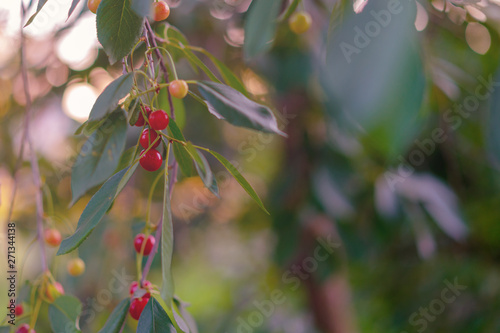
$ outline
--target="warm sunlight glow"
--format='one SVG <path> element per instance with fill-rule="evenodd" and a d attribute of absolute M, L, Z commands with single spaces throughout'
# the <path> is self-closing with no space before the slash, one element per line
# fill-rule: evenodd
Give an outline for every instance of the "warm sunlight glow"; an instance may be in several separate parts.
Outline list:
<path fill-rule="evenodd" d="M 97 47 L 98 43 L 95 32 L 95 28 L 96 24 L 94 15 L 88 12 L 80 18 L 73 28 L 72 28 L 59 39 L 57 47 L 57 54 L 59 58 L 71 68 L 75 70 L 83 70 L 92 65 L 97 57 L 98 51 Z"/>
<path fill-rule="evenodd" d="M 66 115 L 75 120 L 82 123 L 87 120 L 92 107 L 95 102 L 97 98 L 97 93 L 93 86 L 85 83 L 77 83 L 79 84 L 74 84 L 68 87 L 65 92 L 63 98 L 63 109 Z"/>

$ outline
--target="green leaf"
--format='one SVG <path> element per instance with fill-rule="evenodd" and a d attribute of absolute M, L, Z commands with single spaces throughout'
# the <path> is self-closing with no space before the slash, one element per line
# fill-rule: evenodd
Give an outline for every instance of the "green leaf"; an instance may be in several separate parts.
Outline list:
<path fill-rule="evenodd" d="M 125 298 L 127 299 L 122 300 L 118 305 L 113 311 L 102 329 L 97 333 L 119 333 L 127 316 L 128 311 L 130 306 L 130 298 Z"/>
<path fill-rule="evenodd" d="M 185 148 L 188 152 L 195 163 L 195 167 L 199 176 L 202 180 L 205 186 L 215 195 L 219 198 L 219 191 L 217 182 L 212 172 L 209 164 L 205 157 L 189 142 L 188 142 Z"/>
<path fill-rule="evenodd" d="M 206 151 L 210 152 L 213 156 L 219 160 L 219 161 L 229 172 L 237 181 L 242 187 L 259 206 L 262 210 L 269 214 L 269 213 L 262 202 L 258 195 L 252 187 L 248 182 L 241 174 L 234 165 L 229 162 L 225 157 L 214 151 L 206 149 Z"/>
<path fill-rule="evenodd" d="M 137 333 L 175 333 L 176 331 L 171 320 L 165 311 L 159 303 L 154 297 L 151 297 L 143 311 L 139 319 L 137 327 Z"/>
<path fill-rule="evenodd" d="M 130 7 L 130 0 L 102 0 L 97 11 L 97 36 L 109 58 L 110 63 L 112 64 L 128 55 L 132 50 L 134 46 L 140 38 L 143 28 L 144 18 L 136 14 Z"/>
<path fill-rule="evenodd" d="M 194 68 L 199 68 L 212 80 L 216 82 L 221 82 L 217 77 L 199 57 L 195 55 L 191 49 L 187 47 L 186 47 L 172 43 L 169 44 L 169 45 L 183 52 L 185 56 L 190 63 Z"/>
<path fill-rule="evenodd" d="M 81 303 L 76 297 L 64 295 L 55 300 L 49 307 L 49 317 L 52 330 L 54 332 L 76 333 L 80 332 L 79 323 L 79 318 L 81 313 L 82 307 Z"/>
<path fill-rule="evenodd" d="M 277 27 L 277 20 L 281 4 L 281 1 L 259 0 L 253 0 L 249 9 L 244 28 L 245 32 L 244 47 L 243 47 L 245 59 L 250 59 L 269 50 L 272 45 L 272 41 L 275 35 Z"/>
<path fill-rule="evenodd" d="M 125 145 L 127 128 L 127 123 L 122 109 L 116 109 L 98 130 L 92 134 L 82 147 L 80 152 L 73 166 L 71 179 L 72 199 L 71 205 L 74 203 L 91 188 L 103 182 L 111 176 L 118 165 Z"/>
<path fill-rule="evenodd" d="M 293 0 L 287 8 L 283 14 L 280 18 L 280 21 L 285 21 L 289 19 L 290 17 L 294 12 L 302 0 Z M 339 0 L 342 1 L 344 0 Z"/>
<path fill-rule="evenodd" d="M 153 0 L 131 0 L 131 7 L 135 12 L 138 16 L 143 17 L 150 15 Z"/>
<path fill-rule="evenodd" d="M 115 171 L 115 173 L 131 165 L 135 156 L 135 155 L 137 148 L 136 146 L 133 146 L 124 151 L 121 157 L 117 167 Z"/>
<path fill-rule="evenodd" d="M 488 116 L 488 120 L 486 123 L 486 145 L 489 158 L 494 166 L 498 169 L 500 169 L 500 131 L 497 130 L 500 125 L 500 92 L 497 88 L 493 93 L 490 102 L 490 107 Z M 495 77 L 494 82 L 499 82 L 500 78 L 500 72 L 498 72 Z"/>
<path fill-rule="evenodd" d="M 174 284 L 172 270 L 172 262 L 174 242 L 173 231 L 173 222 L 172 217 L 169 184 L 169 176 L 166 172 L 164 179 L 164 193 L 162 223 L 161 246 L 161 256 L 162 278 L 163 283 L 161 290 L 161 296 L 167 305 L 170 307 L 173 301 L 174 291 Z"/>
<path fill-rule="evenodd" d="M 241 81 L 224 63 L 217 59 L 217 58 L 207 51 L 203 52 L 213 63 L 217 68 L 223 79 L 226 84 L 240 92 L 246 96 L 248 96 L 248 93 L 245 87 Z"/>
<path fill-rule="evenodd" d="M 128 109 L 127 108 L 128 118 L 128 122 L 130 126 L 134 126 L 138 119 L 141 112 L 140 98 L 139 100 L 138 98 L 131 101 L 131 102 Z"/>
<path fill-rule="evenodd" d="M 132 166 L 124 169 L 117 173 L 109 179 L 103 185 L 90 200 L 79 219 L 76 231 L 73 235 L 63 240 L 57 253 L 57 255 L 66 254 L 76 249 L 90 234 L 101 220 L 117 196 L 121 191 L 135 171 L 137 167 L 137 162 Z"/>
<path fill-rule="evenodd" d="M 10 331 L 10 327 L 6 326 L 1 326 L 0 329 L 0 333 L 9 333 Z"/>
<path fill-rule="evenodd" d="M 264 132 L 275 133 L 285 136 L 287 135 L 279 129 L 276 118 L 270 108 L 252 101 L 238 91 L 228 86 L 214 82 L 204 81 L 197 82 L 200 93 L 206 101 L 209 112 L 216 116 L 217 118 L 225 120 L 233 125 L 244 127 Z"/>
<path fill-rule="evenodd" d="M 198 329 L 196 323 L 196 322 L 193 317 L 186 309 L 189 305 L 189 304 L 182 302 L 180 299 L 176 298 L 174 300 L 174 304 L 187 327 L 188 327 L 188 331 L 184 331 L 186 332 L 193 333 L 198 333 Z"/>
<path fill-rule="evenodd" d="M 101 120 L 109 113 L 115 110 L 120 100 L 130 93 L 133 86 L 133 73 L 129 73 L 124 75 L 123 75 L 116 79 L 108 85 L 97 99 L 90 113 L 89 117 L 89 121 Z"/>
<path fill-rule="evenodd" d="M 325 65 L 320 68 L 320 80 L 328 100 L 325 109 L 336 122 L 336 126 L 356 134 L 362 142 L 366 143 L 365 147 L 374 150 L 376 154 L 386 158 L 388 162 L 395 161 L 398 155 L 406 150 L 419 132 L 421 124 L 419 113 L 425 90 L 425 78 L 419 53 L 418 37 L 414 25 L 416 10 L 415 2 L 402 2 L 396 8 L 397 14 L 391 14 L 388 10 L 389 0 L 370 1 L 360 14 L 352 14 L 352 6 L 347 6 L 350 13 L 332 35 L 328 42 L 329 46 Z M 374 20 L 372 13 L 388 12 L 385 23 L 379 23 Z M 376 35 L 371 31 L 374 22 L 379 28 Z"/>
<path fill-rule="evenodd" d="M 173 145 L 173 149 L 174 155 L 184 176 L 188 177 L 192 176 L 194 172 L 192 164 L 190 155 L 188 153 L 180 143 L 174 142 Z M 168 129 L 169 134 L 174 138 L 181 141 L 185 142 L 185 138 L 181 131 L 178 127 L 176 123 L 170 118 Z"/>
<path fill-rule="evenodd" d="M 167 44 L 168 50 L 172 56 L 172 57 L 176 62 L 180 60 L 184 55 L 184 49 L 190 45 L 185 35 L 178 29 L 170 24 L 166 24 L 164 31 L 164 37 L 168 40 Z M 197 75 L 199 71 L 197 64 L 193 63 L 191 59 L 187 57 L 187 60 Z"/>

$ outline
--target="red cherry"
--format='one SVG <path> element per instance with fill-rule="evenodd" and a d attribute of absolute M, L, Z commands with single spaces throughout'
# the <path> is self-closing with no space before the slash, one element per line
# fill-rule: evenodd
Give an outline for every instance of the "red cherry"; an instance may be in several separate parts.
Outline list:
<path fill-rule="evenodd" d="M 140 165 L 146 170 L 151 172 L 154 171 L 158 170 L 161 166 L 163 161 L 161 155 L 158 151 L 154 149 L 151 149 L 145 153 L 144 152 L 145 150 L 141 151 Z"/>
<path fill-rule="evenodd" d="M 141 113 L 140 111 L 139 116 L 135 124 L 135 126 L 140 127 L 144 126 L 145 122 L 145 121 L 142 111 Z M 151 110 L 150 107 L 146 106 L 141 107 L 144 112 L 145 112 L 147 117 L 151 114 Z"/>
<path fill-rule="evenodd" d="M 148 302 L 150 297 L 148 296 L 143 296 L 145 297 L 137 298 L 133 299 L 130 306 L 129 311 L 130 314 L 133 319 L 138 320 L 139 320 L 141 314 Z"/>
<path fill-rule="evenodd" d="M 170 8 L 169 8 L 168 4 L 163 1 L 157 1 L 159 2 L 155 2 L 152 4 L 153 10 L 153 19 L 156 21 L 160 21 L 164 20 L 169 16 L 170 12 Z"/>
<path fill-rule="evenodd" d="M 29 324 L 23 324 L 17 329 L 16 333 L 36 333 L 34 329 L 30 329 L 30 328 Z"/>
<path fill-rule="evenodd" d="M 21 316 L 24 312 L 24 310 L 22 305 L 17 305 L 15 308 L 15 315 L 17 316 Z"/>
<path fill-rule="evenodd" d="M 162 130 L 166 128 L 168 126 L 169 122 L 169 117 L 165 111 L 161 110 L 157 110 L 157 111 L 152 112 L 150 116 L 149 117 L 149 122 L 152 129 L 157 130 Z"/>
<path fill-rule="evenodd" d="M 140 142 L 141 146 L 146 149 L 150 146 L 150 144 L 154 142 L 158 136 L 158 133 L 155 131 L 151 131 L 148 129 L 144 129 L 142 133 L 141 132 Z M 152 148 L 155 148 L 159 146 L 161 140 L 157 140 L 154 144 Z"/>
<path fill-rule="evenodd" d="M 145 243 L 143 255 L 147 255 L 146 256 L 150 254 L 155 244 L 155 238 L 151 235 L 147 237 L 146 244 Z M 134 242 L 134 246 L 136 250 L 137 253 L 140 253 L 141 250 L 145 239 L 145 235 L 143 234 L 139 234 L 135 237 Z"/>

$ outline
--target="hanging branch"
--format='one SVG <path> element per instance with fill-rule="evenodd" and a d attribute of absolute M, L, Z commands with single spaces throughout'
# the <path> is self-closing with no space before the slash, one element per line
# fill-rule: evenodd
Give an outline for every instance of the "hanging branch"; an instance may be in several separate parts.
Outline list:
<path fill-rule="evenodd" d="M 25 20 L 26 10 L 23 3 L 21 3 L 21 19 L 20 38 L 21 42 L 20 46 L 21 58 L 20 68 L 24 90 L 26 109 L 23 132 L 18 159 L 16 163 L 16 173 L 20 166 L 21 165 L 24 153 L 24 145 L 27 144 L 29 148 L 29 154 L 32 172 L 33 181 L 36 189 L 35 193 L 36 211 L 37 235 L 37 239 L 40 247 L 41 263 L 43 271 L 47 271 L 48 270 L 43 233 L 43 218 L 44 214 L 43 203 L 43 198 L 41 186 L 41 179 L 37 157 L 30 133 L 30 122 L 32 114 L 32 101 L 29 89 L 29 84 L 25 54 L 25 37 L 22 24 Z M 11 202 L 8 215 L 8 220 L 10 220 L 12 213 L 15 199 L 15 195 L 17 191 L 17 176 L 14 174 L 14 184 Z"/>
<path fill-rule="evenodd" d="M 162 57 L 156 41 L 154 33 L 148 21 L 146 19 L 145 24 L 146 34 L 146 41 L 148 48 L 154 47 L 156 55 L 159 61 L 161 71 L 163 72 L 165 83 L 170 83 L 169 74 L 166 66 Z M 159 246 L 162 232 L 163 220 L 164 219 L 160 219 L 157 228 L 155 235 L 155 244 L 151 253 L 149 256 L 143 269 L 141 280 L 141 285 L 143 284 L 150 269 L 155 256 L 158 251 Z M 172 167 L 172 172 L 171 176 L 169 180 L 169 194 L 171 198 L 172 196 L 173 188 L 177 178 L 178 168 L 178 164 L 174 156 Z M 171 112 L 171 118 L 175 121 L 175 112 L 172 97 L 170 93 L 167 88 L 168 100 Z M 166 162 L 168 165 L 168 160 Z"/>

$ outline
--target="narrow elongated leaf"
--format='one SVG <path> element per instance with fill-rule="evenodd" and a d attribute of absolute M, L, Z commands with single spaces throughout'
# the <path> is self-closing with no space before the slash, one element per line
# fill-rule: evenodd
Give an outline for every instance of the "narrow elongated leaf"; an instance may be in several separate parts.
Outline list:
<path fill-rule="evenodd" d="M 40 12 L 43 8 L 45 4 L 46 4 L 48 0 L 39 0 L 37 7 L 37 9 L 35 13 L 29 18 L 27 22 L 24 26 L 25 27 L 26 27 L 32 23 L 36 17 Z"/>
<path fill-rule="evenodd" d="M 219 119 L 223 119 L 235 126 L 239 126 L 270 133 L 275 133 L 285 136 L 287 135 L 279 129 L 276 118 L 271 110 L 267 107 L 251 100 L 236 90 L 228 86 L 214 82 L 204 81 L 200 81 L 198 84 L 199 91 L 206 101 L 209 111 Z"/>
<path fill-rule="evenodd" d="M 174 155 L 184 176 L 189 177 L 193 175 L 193 170 L 191 158 L 187 151 L 184 149 L 180 143 L 174 142 L 173 145 L 173 149 Z M 168 130 L 170 135 L 174 138 L 181 141 L 185 142 L 184 136 L 179 128 L 175 122 L 171 119 L 169 123 Z"/>
<path fill-rule="evenodd" d="M 54 332 L 76 333 L 80 332 L 79 323 L 79 318 L 81 313 L 82 307 L 81 303 L 76 297 L 64 295 L 55 300 L 49 307 L 49 317 L 52 330 Z"/>
<path fill-rule="evenodd" d="M 170 307 L 173 301 L 174 291 L 174 284 L 172 270 L 172 262 L 174 242 L 173 231 L 173 224 L 171 208 L 171 203 L 169 187 L 169 176 L 167 172 L 164 178 L 164 189 L 163 212 L 163 217 L 161 241 L 161 255 L 162 277 L 163 282 L 161 290 L 161 296 L 167 305 Z"/>
<path fill-rule="evenodd" d="M 151 297 L 143 311 L 139 319 L 137 333 L 175 333 L 176 331 L 171 320 L 165 311 L 159 303 L 154 297 Z"/>
<path fill-rule="evenodd" d="M 130 298 L 125 298 L 127 299 L 122 300 L 118 305 L 113 311 L 102 329 L 97 333 L 119 333 L 127 316 L 128 311 L 130 306 Z"/>
<path fill-rule="evenodd" d="M 283 14 L 280 18 L 280 21 L 285 21 L 289 19 L 290 17 L 295 11 L 299 4 L 301 0 L 292 0 L 292 1 Z M 339 0 L 341 1 L 343 0 Z"/>
<path fill-rule="evenodd" d="M 150 15 L 153 0 L 131 0 L 131 7 L 135 12 L 138 16 L 143 17 Z"/>
<path fill-rule="evenodd" d="M 248 182 L 241 174 L 234 165 L 233 165 L 223 156 L 216 152 L 211 150 L 207 150 L 216 158 L 219 160 L 219 161 L 229 172 L 237 181 L 242 187 L 259 206 L 263 210 L 268 214 L 269 213 L 262 202 L 258 195 L 252 187 Z"/>
<path fill-rule="evenodd" d="M 127 124 L 123 110 L 119 109 L 110 115 L 110 116 L 100 128 L 90 136 L 83 146 L 72 169 L 71 184 L 73 198 L 71 204 L 73 204 L 91 188 L 103 182 L 111 176 L 119 163 L 121 155 L 123 151 L 126 139 Z"/>
<path fill-rule="evenodd" d="M 116 79 L 108 85 L 97 99 L 93 106 L 89 116 L 89 122 L 92 121 L 100 120 L 103 118 L 109 113 L 116 109 L 118 105 L 120 99 L 124 98 L 128 94 L 129 94 L 133 86 L 133 73 L 130 73 L 123 75 Z"/>
<path fill-rule="evenodd" d="M 204 157 L 189 141 L 185 147 L 188 152 L 194 161 L 195 163 L 195 167 L 197 171 L 205 186 L 215 195 L 219 198 L 219 191 L 217 182 L 212 172 L 209 164 L 205 157 Z"/>
<path fill-rule="evenodd" d="M 102 0 L 97 11 L 97 36 L 105 51 L 109 58 L 110 63 L 112 64 L 128 55 L 141 36 L 143 26 L 144 18 L 138 15 L 130 6 L 130 0 Z"/>
<path fill-rule="evenodd" d="M 490 100 L 490 108 L 488 117 L 488 121 L 486 123 L 486 139 L 487 151 L 490 159 L 493 165 L 498 169 L 500 169 L 500 131 L 497 130 L 500 125 L 500 90 L 495 90 Z M 500 78 L 500 71 L 496 76 L 494 82 L 499 82 Z"/>
<path fill-rule="evenodd" d="M 185 309 L 190 305 L 188 304 L 183 302 L 179 299 L 175 297 L 174 302 L 182 318 L 186 324 L 189 329 L 189 333 L 198 333 L 198 329 L 196 323 L 196 322 L 191 314 Z"/>
<path fill-rule="evenodd" d="M 114 200 L 126 184 L 134 172 L 137 167 L 137 163 L 132 166 L 122 170 L 114 175 L 107 181 L 103 185 L 91 199 L 85 208 L 78 222 L 77 229 L 73 235 L 63 240 L 56 255 L 60 255 L 68 253 L 76 249 L 90 234 L 101 220 L 107 211 L 111 206 Z"/>
<path fill-rule="evenodd" d="M 222 62 L 210 53 L 207 51 L 203 53 L 213 62 L 213 63 L 217 68 L 222 77 L 227 85 L 235 89 L 246 96 L 248 96 L 248 93 L 245 87 L 239 78 Z"/>
<path fill-rule="evenodd" d="M 245 24 L 244 54 L 246 59 L 250 59 L 269 50 L 272 45 L 272 41 L 275 36 L 277 25 L 277 20 L 279 13 L 281 1 L 260 0 L 253 0 L 250 6 Z"/>
<path fill-rule="evenodd" d="M 72 0 L 72 2 L 70 8 L 68 12 L 68 19 L 71 16 L 74 11 L 81 0 Z"/>

